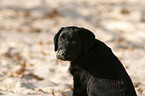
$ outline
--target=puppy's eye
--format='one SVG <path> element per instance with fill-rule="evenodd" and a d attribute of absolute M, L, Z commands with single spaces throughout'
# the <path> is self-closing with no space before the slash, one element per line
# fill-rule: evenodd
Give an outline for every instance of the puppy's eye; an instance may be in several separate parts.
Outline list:
<path fill-rule="evenodd" d="M 71 42 L 72 46 L 73 45 L 77 44 L 77 42 L 78 41 L 74 40 L 72 41 Z"/>
<path fill-rule="evenodd" d="M 64 40 L 65 39 L 61 38 L 60 37 L 59 42 L 63 42 Z"/>

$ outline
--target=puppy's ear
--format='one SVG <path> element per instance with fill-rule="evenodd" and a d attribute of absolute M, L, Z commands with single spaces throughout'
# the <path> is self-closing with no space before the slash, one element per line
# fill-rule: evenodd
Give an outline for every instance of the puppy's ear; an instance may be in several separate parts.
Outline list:
<path fill-rule="evenodd" d="M 60 34 L 64 28 L 62 27 L 57 33 L 54 37 L 54 43 L 55 47 L 54 45 L 55 51 L 55 53 L 58 49 L 58 38 Z"/>
<path fill-rule="evenodd" d="M 92 32 L 87 29 L 83 28 L 82 27 L 80 32 L 83 43 L 83 50 L 85 54 L 87 54 L 89 50 L 93 45 L 95 41 L 95 36 Z"/>

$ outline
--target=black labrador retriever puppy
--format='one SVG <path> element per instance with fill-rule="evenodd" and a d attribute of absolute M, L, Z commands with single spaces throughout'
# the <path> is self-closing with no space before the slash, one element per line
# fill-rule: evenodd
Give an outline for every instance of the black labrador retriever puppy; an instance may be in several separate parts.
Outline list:
<path fill-rule="evenodd" d="M 84 28 L 77 27 L 73 26 L 70 26 L 66 27 L 62 27 L 59 31 L 55 36 L 54 39 L 55 47 L 55 51 L 57 51 L 57 59 L 71 61 L 69 70 L 72 75 L 73 75 L 74 85 L 73 96 L 137 96 L 132 82 L 130 78 L 122 64 L 118 59 L 112 52 L 110 48 L 102 42 L 96 39 L 95 40 L 95 35 L 90 31 Z"/>

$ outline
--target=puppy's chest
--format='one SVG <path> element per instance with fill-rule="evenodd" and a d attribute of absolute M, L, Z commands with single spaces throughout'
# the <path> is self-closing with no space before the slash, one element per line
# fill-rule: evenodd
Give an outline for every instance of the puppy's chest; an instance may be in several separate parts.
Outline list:
<path fill-rule="evenodd" d="M 83 69 L 80 67 L 76 65 L 72 65 L 74 66 L 70 66 L 69 69 L 70 72 L 73 76 L 73 78 L 77 78 L 78 79 L 83 83 L 87 82 L 88 80 L 91 76 L 91 75 L 87 73 L 89 72 L 87 72 Z"/>
<path fill-rule="evenodd" d="M 78 76 L 82 75 L 86 73 L 85 70 L 84 70 L 78 66 L 76 65 L 71 65 L 69 68 L 69 72 L 74 76 Z"/>

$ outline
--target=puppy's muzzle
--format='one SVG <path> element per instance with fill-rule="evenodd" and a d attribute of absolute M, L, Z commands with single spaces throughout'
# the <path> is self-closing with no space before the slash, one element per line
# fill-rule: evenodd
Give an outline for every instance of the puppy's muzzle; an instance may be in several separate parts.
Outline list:
<path fill-rule="evenodd" d="M 57 59 L 65 60 L 67 60 L 71 57 L 67 54 L 67 52 L 63 50 L 58 50 L 57 53 L 57 57 L 56 55 Z"/>

